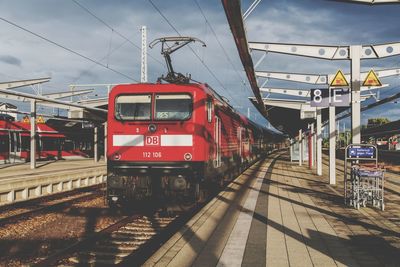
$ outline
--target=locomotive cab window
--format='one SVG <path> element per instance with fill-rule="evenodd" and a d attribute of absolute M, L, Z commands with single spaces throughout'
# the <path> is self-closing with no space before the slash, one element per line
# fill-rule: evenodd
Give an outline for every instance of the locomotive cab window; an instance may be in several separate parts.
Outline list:
<path fill-rule="evenodd" d="M 115 101 L 116 101 L 115 108 L 115 118 L 123 120 L 151 120 L 151 94 L 148 95 L 122 95 L 117 97 Z"/>
<path fill-rule="evenodd" d="M 186 120 L 190 118 L 192 114 L 193 105 L 191 96 L 188 94 L 156 94 L 155 99 L 155 120 Z"/>

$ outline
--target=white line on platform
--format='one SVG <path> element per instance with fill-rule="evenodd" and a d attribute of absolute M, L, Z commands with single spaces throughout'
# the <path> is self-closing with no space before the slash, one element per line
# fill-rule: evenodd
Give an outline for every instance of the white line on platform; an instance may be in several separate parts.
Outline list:
<path fill-rule="evenodd" d="M 263 166 L 261 171 L 258 172 L 257 179 L 245 202 L 244 206 L 240 212 L 239 216 L 224 249 L 217 265 L 218 267 L 227 266 L 241 266 L 246 245 L 251 225 L 252 220 L 258 197 L 261 186 L 266 173 L 267 168 Z"/>

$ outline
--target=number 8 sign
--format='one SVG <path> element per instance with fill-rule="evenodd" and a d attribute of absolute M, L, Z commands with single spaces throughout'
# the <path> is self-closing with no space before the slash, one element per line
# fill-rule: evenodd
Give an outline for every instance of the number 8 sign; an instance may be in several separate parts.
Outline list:
<path fill-rule="evenodd" d="M 311 99 L 310 106 L 313 107 L 328 107 L 329 105 L 329 89 L 311 89 Z"/>

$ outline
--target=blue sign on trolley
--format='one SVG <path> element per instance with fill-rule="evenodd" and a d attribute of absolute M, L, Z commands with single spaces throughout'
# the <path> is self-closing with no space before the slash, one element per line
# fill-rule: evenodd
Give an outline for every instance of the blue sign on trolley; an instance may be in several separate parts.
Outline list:
<path fill-rule="evenodd" d="M 349 146 L 347 150 L 347 158 L 352 159 L 350 158 L 371 159 L 376 158 L 376 148 L 373 146 L 362 146 L 352 145 L 354 146 Z"/>

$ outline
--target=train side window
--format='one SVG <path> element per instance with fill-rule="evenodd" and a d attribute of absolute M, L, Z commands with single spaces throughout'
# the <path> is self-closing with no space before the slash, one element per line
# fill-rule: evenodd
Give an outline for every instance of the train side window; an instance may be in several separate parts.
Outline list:
<path fill-rule="evenodd" d="M 15 141 L 15 136 L 14 132 L 10 132 L 9 137 L 10 135 L 10 152 L 16 152 L 15 147 L 16 139 Z"/>
<path fill-rule="evenodd" d="M 213 107 L 212 103 L 212 99 L 208 99 L 207 102 L 207 119 L 210 124 L 212 121 L 212 111 Z"/>
<path fill-rule="evenodd" d="M 65 140 L 63 147 L 64 147 L 64 150 L 69 151 L 75 150 L 74 149 L 74 145 L 73 141 L 69 140 Z"/>
<path fill-rule="evenodd" d="M 16 133 L 16 152 L 21 152 L 21 137 L 19 133 Z"/>
<path fill-rule="evenodd" d="M 40 137 L 41 143 L 42 152 L 43 151 L 54 151 L 58 150 L 59 146 L 59 140 L 58 138 L 50 137 L 42 137 L 41 139 Z"/>
<path fill-rule="evenodd" d="M 0 152 L 9 152 L 9 141 L 8 136 L 4 135 L 0 135 Z"/>
<path fill-rule="evenodd" d="M 26 151 L 30 150 L 30 137 L 28 136 L 22 136 L 21 139 L 21 151 Z"/>

